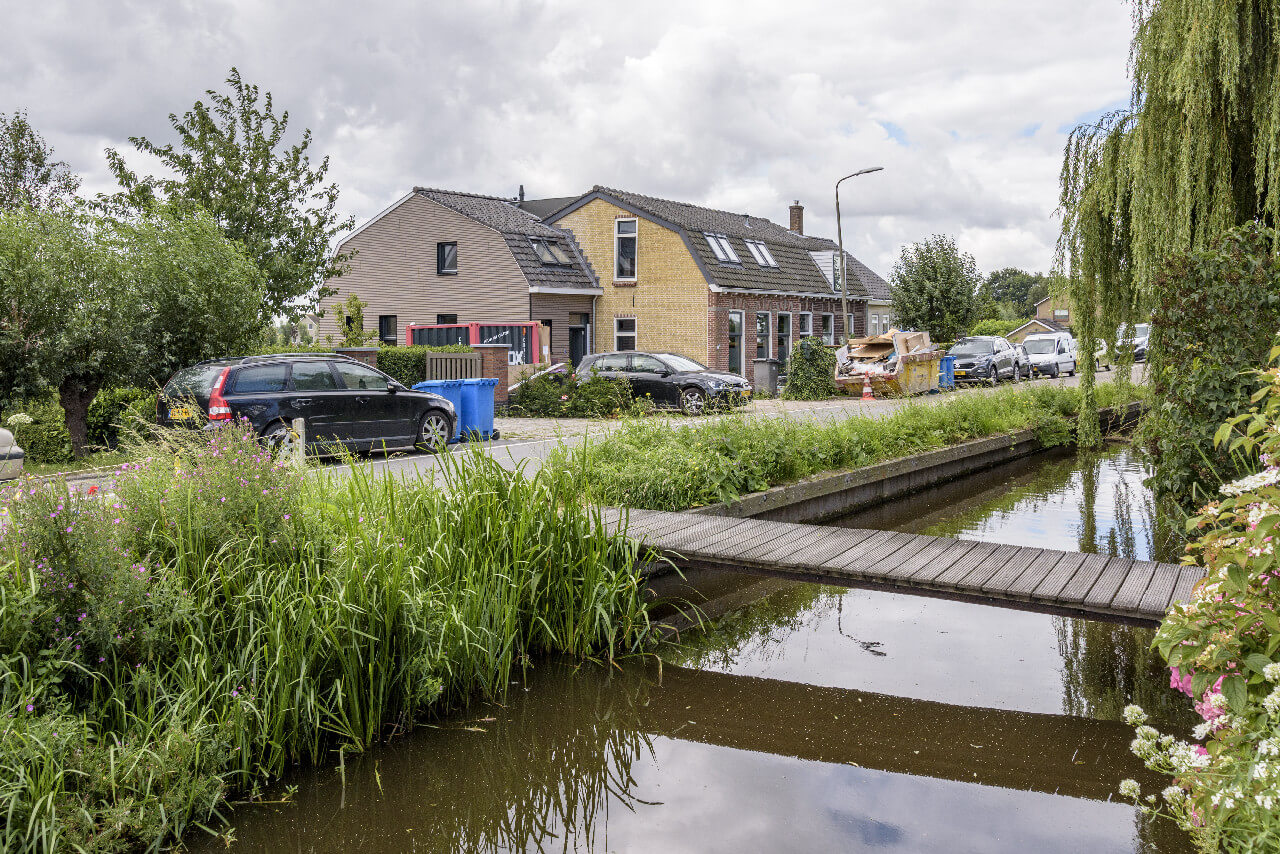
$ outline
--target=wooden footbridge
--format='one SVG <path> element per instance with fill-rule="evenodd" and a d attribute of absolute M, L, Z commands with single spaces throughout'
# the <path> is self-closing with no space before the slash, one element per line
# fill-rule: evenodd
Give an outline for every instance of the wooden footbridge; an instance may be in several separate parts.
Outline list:
<path fill-rule="evenodd" d="M 1149 622 L 1159 621 L 1173 602 L 1187 599 L 1203 574 L 1200 568 L 1115 557 L 903 533 L 673 512 L 606 509 L 606 520 L 615 530 L 625 524 L 628 536 L 678 565 L 783 575 L 807 580 L 1005 604 L 1030 609 Z"/>

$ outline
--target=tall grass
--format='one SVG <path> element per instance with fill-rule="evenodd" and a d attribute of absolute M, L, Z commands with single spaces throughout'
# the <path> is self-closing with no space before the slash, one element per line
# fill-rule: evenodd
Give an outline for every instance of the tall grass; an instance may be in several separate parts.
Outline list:
<path fill-rule="evenodd" d="M 251 790 L 292 763 L 321 763 L 364 747 L 477 696 L 499 697 L 513 670 L 543 652 L 611 656 L 636 649 L 648 632 L 632 543 L 606 530 L 599 512 L 584 506 L 572 478 L 563 472 L 509 473 L 479 453 L 443 457 L 439 482 L 406 482 L 356 466 L 348 477 L 305 476 L 271 460 L 244 429 L 175 441 L 119 474 L 115 496 L 88 498 L 62 487 L 25 484 L 9 505 L 12 521 L 0 534 L 0 702 L 7 717 L 0 752 L 0 842 L 6 850 L 130 850 L 163 846 L 215 815 L 227 796 Z"/>
<path fill-rule="evenodd" d="M 547 465 L 551 468 L 575 471 L 586 498 L 597 503 L 663 510 L 678 510 L 715 503 L 820 473 L 866 465 L 1006 432 L 1034 427 L 1046 445 L 1067 442 L 1079 406 L 1080 394 L 1076 388 L 1042 385 L 982 395 L 963 395 L 937 405 L 910 404 L 884 418 L 858 416 L 827 422 L 781 418 L 727 417 L 695 426 L 641 423 L 625 426 L 587 445 L 557 448 Z M 1098 406 L 1105 407 L 1135 399 L 1144 392 L 1139 388 L 1108 383 L 1097 386 Z"/>

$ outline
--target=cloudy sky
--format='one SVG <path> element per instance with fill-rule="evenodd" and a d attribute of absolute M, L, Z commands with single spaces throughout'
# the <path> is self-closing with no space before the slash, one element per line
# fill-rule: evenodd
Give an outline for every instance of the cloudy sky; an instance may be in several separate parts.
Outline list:
<path fill-rule="evenodd" d="M 317 153 L 329 154 L 343 209 L 362 221 L 416 185 L 513 196 L 521 183 L 530 197 L 576 195 L 598 184 L 765 216 L 784 224 L 793 198 L 806 205 L 806 232 L 835 237 L 832 187 L 837 177 L 866 166 L 883 165 L 886 171 L 845 183 L 842 195 L 848 246 L 886 276 L 903 245 L 935 233 L 952 233 L 985 272 L 1009 265 L 1043 270 L 1052 262 L 1058 172 L 1068 129 L 1126 103 L 1130 6 L 1125 0 L 831 0 L 827 2 L 727 0 L 397 2 L 143 2 L 14 0 L 6 5 L 6 48 L 0 55 L 0 113 L 22 108 L 58 154 L 82 175 L 87 193 L 114 188 L 101 152 L 138 135 L 169 142 L 168 113 L 185 111 L 207 88 L 218 88 L 232 65 L 288 109 L 295 129 L 312 128 Z M 129 160 L 145 172 L 151 165 L 133 152 Z"/>

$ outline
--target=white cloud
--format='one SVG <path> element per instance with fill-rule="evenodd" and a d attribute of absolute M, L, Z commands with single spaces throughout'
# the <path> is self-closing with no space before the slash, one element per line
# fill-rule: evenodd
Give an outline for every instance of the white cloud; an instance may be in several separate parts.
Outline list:
<path fill-rule="evenodd" d="M 168 140 L 167 113 L 184 111 L 205 89 L 218 87 L 232 64 L 289 110 L 295 128 L 312 127 L 317 153 L 329 153 L 343 208 L 362 220 L 418 184 L 500 194 L 573 195 L 599 183 L 762 215 L 784 222 L 791 199 L 805 202 L 807 231 L 834 236 L 832 185 L 837 177 L 864 165 L 885 165 L 886 171 L 845 184 L 846 235 L 857 253 L 886 275 L 902 245 L 937 232 L 954 234 L 986 271 L 1011 264 L 1041 270 L 1051 262 L 1064 125 L 1125 99 L 1130 7 L 1121 0 L 900 2 L 879 4 L 701 2 L 515 2 L 338 4 L 332 0 L 270 4 L 224 1 L 177 4 L 34 2 L 7 17 L 11 46 L 0 59 L 6 85 L 0 111 L 26 108 L 33 122 L 95 192 L 112 187 L 100 151 L 108 145 L 127 149 L 130 134 Z"/>

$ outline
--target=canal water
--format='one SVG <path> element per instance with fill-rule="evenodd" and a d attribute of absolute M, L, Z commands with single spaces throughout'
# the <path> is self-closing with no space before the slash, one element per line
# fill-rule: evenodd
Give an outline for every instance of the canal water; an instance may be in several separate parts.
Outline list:
<path fill-rule="evenodd" d="M 1127 752 L 1132 732 L 1119 718 L 1125 704 L 1138 701 L 1164 729 L 1186 734 L 1195 721 L 1150 647 L 1151 630 L 939 599 L 718 573 L 665 582 L 698 600 L 705 619 L 656 658 L 606 665 L 545 662 L 527 672 L 501 704 L 485 704 L 333 768 L 297 772 L 268 795 L 298 787 L 289 803 L 246 806 L 233 813 L 234 839 L 191 840 L 197 851 L 524 852 L 806 852 L 815 851 L 964 852 L 1190 852 L 1186 839 L 1165 821 L 1149 821 L 1114 795 L 1119 779 L 1136 776 L 1151 791 L 1162 785 Z M 1171 550 L 1154 516 L 1138 463 L 1124 446 L 1088 459 L 1053 454 L 1001 468 L 842 523 L 1146 558 Z"/>

